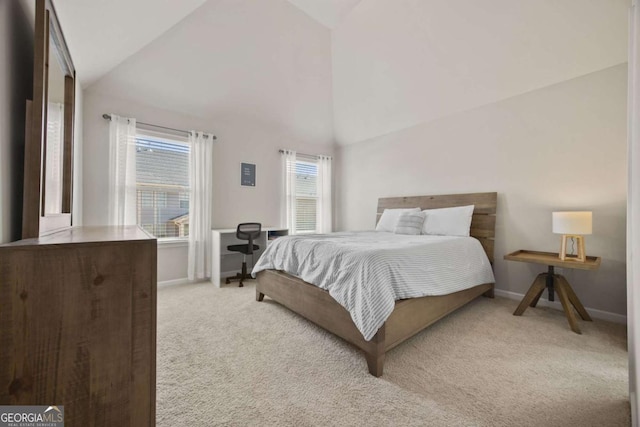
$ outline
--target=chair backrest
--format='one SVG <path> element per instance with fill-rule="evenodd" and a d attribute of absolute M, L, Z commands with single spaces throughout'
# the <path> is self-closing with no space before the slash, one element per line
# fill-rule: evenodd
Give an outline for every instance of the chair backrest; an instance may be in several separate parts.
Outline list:
<path fill-rule="evenodd" d="M 261 232 L 261 223 L 240 223 L 237 227 L 236 237 L 241 240 L 247 240 L 251 243 L 258 238 Z"/>

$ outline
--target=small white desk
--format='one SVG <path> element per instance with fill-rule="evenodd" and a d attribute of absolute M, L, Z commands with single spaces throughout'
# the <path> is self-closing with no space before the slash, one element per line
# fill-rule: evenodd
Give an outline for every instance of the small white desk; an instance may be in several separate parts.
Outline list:
<path fill-rule="evenodd" d="M 228 251 L 226 246 L 236 244 L 246 244 L 247 240 L 240 240 L 236 238 L 236 228 L 232 229 L 216 229 L 212 230 L 212 257 L 211 282 L 219 288 L 221 284 L 221 278 L 232 276 L 241 271 L 242 259 L 242 254 L 236 252 Z M 288 229 L 279 227 L 263 227 L 260 236 L 253 242 L 261 248 L 253 253 L 253 260 L 251 256 L 247 258 L 247 270 L 249 274 L 253 266 L 253 262 L 257 261 L 270 242 L 278 237 L 288 235 Z"/>

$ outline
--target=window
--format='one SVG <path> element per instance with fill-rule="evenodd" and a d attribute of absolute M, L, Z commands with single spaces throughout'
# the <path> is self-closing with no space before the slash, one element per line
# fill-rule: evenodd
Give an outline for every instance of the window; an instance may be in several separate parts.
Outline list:
<path fill-rule="evenodd" d="M 187 192 L 181 192 L 179 196 L 180 208 L 188 210 L 189 208 L 189 193 Z"/>
<path fill-rule="evenodd" d="M 283 208 L 286 214 L 286 222 L 290 234 L 319 233 L 328 233 L 332 232 L 331 183 L 331 157 L 322 155 L 313 156 L 302 154 L 289 150 L 281 150 L 284 179 L 284 193 L 285 203 Z"/>
<path fill-rule="evenodd" d="M 303 233 L 314 233 L 317 231 L 316 220 L 317 216 L 318 196 L 317 186 L 318 170 L 316 162 L 312 160 L 296 160 L 295 168 L 296 208 L 296 234 Z"/>
<path fill-rule="evenodd" d="M 189 228 L 189 162 L 190 148 L 186 141 L 176 137 L 139 130 L 136 139 L 136 185 L 137 207 L 137 223 L 148 232 L 160 239 L 169 238 L 183 238 L 188 236 Z"/>

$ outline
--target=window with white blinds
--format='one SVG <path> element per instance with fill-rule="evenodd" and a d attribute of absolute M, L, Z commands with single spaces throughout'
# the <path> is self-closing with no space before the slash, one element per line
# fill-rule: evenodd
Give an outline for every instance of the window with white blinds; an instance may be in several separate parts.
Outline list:
<path fill-rule="evenodd" d="M 332 233 L 332 200 L 331 191 L 332 183 L 331 164 L 332 160 L 330 156 L 322 155 L 312 155 L 301 154 L 291 150 L 280 150 L 283 176 L 282 223 L 288 227 L 290 234 L 321 233 Z"/>
<path fill-rule="evenodd" d="M 305 233 L 316 233 L 317 227 L 318 188 L 317 184 L 318 174 L 318 166 L 314 159 L 303 160 L 297 159 L 295 166 L 296 212 L 296 234 Z"/>
<path fill-rule="evenodd" d="M 137 224 L 159 239 L 189 237 L 189 165 L 190 147 L 186 141 L 172 135 L 161 134 L 149 131 L 139 132 L 136 137 L 136 186 Z"/>

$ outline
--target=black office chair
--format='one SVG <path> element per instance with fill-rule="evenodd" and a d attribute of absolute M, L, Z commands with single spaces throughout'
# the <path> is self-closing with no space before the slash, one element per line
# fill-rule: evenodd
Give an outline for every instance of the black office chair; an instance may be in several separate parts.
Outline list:
<path fill-rule="evenodd" d="M 243 281 L 248 277 L 247 273 L 246 256 L 249 255 L 253 255 L 253 252 L 260 249 L 258 245 L 254 245 L 253 241 L 259 237 L 261 232 L 261 223 L 242 223 L 237 226 L 236 237 L 240 240 L 247 240 L 248 244 L 228 245 L 227 250 L 235 252 L 239 252 L 243 254 L 242 272 L 233 277 L 226 277 L 226 284 L 230 284 L 232 280 L 239 280 L 239 287 L 243 287 Z"/>

